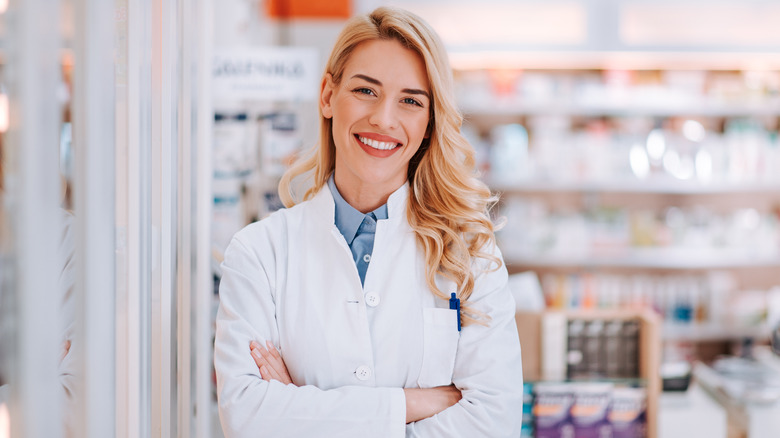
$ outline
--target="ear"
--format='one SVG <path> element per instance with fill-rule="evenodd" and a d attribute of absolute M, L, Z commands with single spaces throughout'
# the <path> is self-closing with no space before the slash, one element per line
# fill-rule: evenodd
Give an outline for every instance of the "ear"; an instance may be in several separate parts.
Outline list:
<path fill-rule="evenodd" d="M 333 114 L 331 104 L 331 100 L 333 96 L 333 92 L 335 87 L 331 73 L 327 73 L 323 79 L 321 86 L 320 101 L 320 109 L 323 116 L 328 119 L 332 118 Z"/>
<path fill-rule="evenodd" d="M 429 139 L 431 136 L 432 131 L 433 127 L 433 122 L 432 118 L 429 118 L 429 122 L 428 122 L 424 136 L 424 139 Z"/>

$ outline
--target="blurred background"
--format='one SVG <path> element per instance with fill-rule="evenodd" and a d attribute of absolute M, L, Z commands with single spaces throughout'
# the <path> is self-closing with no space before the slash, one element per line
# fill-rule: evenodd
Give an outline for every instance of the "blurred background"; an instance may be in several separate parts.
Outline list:
<path fill-rule="evenodd" d="M 516 301 L 527 391 L 523 436 L 552 437 L 774 437 L 780 426 L 780 243 L 780 4 L 770 0 L 484 0 L 329 0 L 155 0 L 102 2 L 95 0 L 0 0 L 0 150 L 2 175 L 0 221 L 0 437 L 175 436 L 221 437 L 211 359 L 221 260 L 230 238 L 237 230 L 281 207 L 275 184 L 296 155 L 316 142 L 318 84 L 333 42 L 348 18 L 386 4 L 405 8 L 425 18 L 444 40 L 453 69 L 458 103 L 464 117 L 462 132 L 474 147 L 481 176 L 501 198 L 492 214 L 506 223 L 498 234 Z"/>

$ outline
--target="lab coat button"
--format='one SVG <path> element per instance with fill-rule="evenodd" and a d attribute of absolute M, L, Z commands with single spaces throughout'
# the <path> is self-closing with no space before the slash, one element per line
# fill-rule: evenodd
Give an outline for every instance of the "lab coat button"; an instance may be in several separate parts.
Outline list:
<path fill-rule="evenodd" d="M 372 373 L 371 369 L 367 366 L 365 365 L 361 365 L 356 369 L 355 374 L 358 379 L 362 381 L 366 381 L 367 380 L 371 377 Z"/>
<path fill-rule="evenodd" d="M 365 301 L 367 305 L 371 307 L 375 307 L 379 305 L 380 301 L 380 295 L 375 292 L 370 292 L 365 295 Z"/>

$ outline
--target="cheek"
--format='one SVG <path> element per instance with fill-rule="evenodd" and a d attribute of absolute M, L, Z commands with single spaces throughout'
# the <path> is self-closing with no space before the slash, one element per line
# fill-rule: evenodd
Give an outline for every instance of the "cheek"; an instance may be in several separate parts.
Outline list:
<path fill-rule="evenodd" d="M 356 116 L 360 111 L 359 103 L 356 103 L 350 96 L 340 93 L 334 101 L 333 108 L 334 118 L 338 115 L 341 120 L 350 120 Z"/>
<path fill-rule="evenodd" d="M 415 136 L 421 139 L 427 137 L 428 120 L 430 120 L 426 117 L 420 119 L 416 121 L 415 125 Z"/>
<path fill-rule="evenodd" d="M 334 139 L 337 138 L 344 137 L 349 135 L 349 119 L 350 121 L 349 113 L 342 107 L 337 108 L 339 109 L 334 108 L 332 122 L 332 132 Z"/>

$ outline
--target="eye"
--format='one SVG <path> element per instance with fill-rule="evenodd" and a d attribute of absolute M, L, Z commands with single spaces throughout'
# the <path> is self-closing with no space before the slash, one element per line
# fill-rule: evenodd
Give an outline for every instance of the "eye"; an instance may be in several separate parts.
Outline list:
<path fill-rule="evenodd" d="M 374 91 L 369 88 L 361 87 L 359 87 L 352 90 L 352 91 L 357 94 L 373 96 L 375 95 Z"/>
<path fill-rule="evenodd" d="M 417 106 L 422 107 L 423 107 L 422 103 L 421 103 L 415 99 L 410 97 L 407 97 L 402 100 L 403 103 Z"/>

